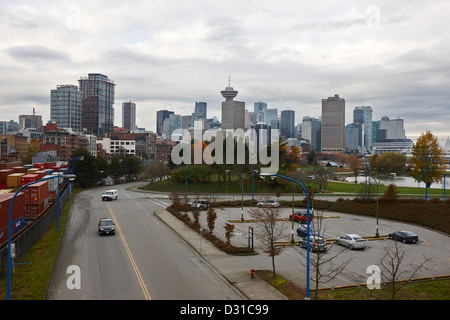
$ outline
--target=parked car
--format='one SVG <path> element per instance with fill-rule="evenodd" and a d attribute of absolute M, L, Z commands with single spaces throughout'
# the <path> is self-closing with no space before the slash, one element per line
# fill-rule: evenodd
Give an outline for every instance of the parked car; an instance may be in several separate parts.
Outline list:
<path fill-rule="evenodd" d="M 298 212 L 294 212 L 294 215 L 290 214 L 289 218 L 290 220 L 294 219 L 295 222 L 306 223 L 307 223 L 307 211 L 296 211 Z M 313 216 L 312 212 L 310 212 L 309 219 L 310 223 L 313 220 Z"/>
<path fill-rule="evenodd" d="M 409 231 L 395 231 L 397 232 L 389 233 L 389 238 L 392 240 L 401 241 L 404 243 L 414 243 L 418 242 L 418 236 L 413 233 Z"/>
<path fill-rule="evenodd" d="M 337 237 L 336 242 L 339 245 L 341 245 L 349 248 L 350 250 L 355 249 L 365 249 L 366 245 L 366 244 L 365 240 L 358 235 L 354 234 L 347 234 Z"/>
<path fill-rule="evenodd" d="M 279 202 L 272 200 L 267 200 L 259 202 L 257 204 L 258 207 L 278 207 L 280 206 Z"/>
<path fill-rule="evenodd" d="M 209 202 L 205 200 L 198 200 L 190 203 L 190 206 L 193 208 L 197 208 L 201 210 L 207 210 L 209 207 Z"/>
<path fill-rule="evenodd" d="M 318 236 L 311 236 L 310 235 L 309 240 L 310 251 L 322 252 L 326 252 L 327 248 L 327 246 L 326 242 L 322 237 Z M 305 238 L 300 241 L 299 246 L 303 248 L 307 248 L 307 243 L 308 243 L 306 238 Z"/>
<path fill-rule="evenodd" d="M 302 237 L 306 237 L 307 235 L 307 225 L 300 225 L 297 229 L 297 234 Z M 314 229 L 314 228 L 310 226 L 310 236 L 319 236 L 319 232 Z"/>
<path fill-rule="evenodd" d="M 118 199 L 118 192 L 119 191 L 111 189 L 113 190 L 105 190 L 102 195 L 102 200 L 105 201 L 109 201 Z"/>
<path fill-rule="evenodd" d="M 98 224 L 98 231 L 99 235 L 109 234 L 114 235 L 115 233 L 115 224 L 112 219 L 106 218 L 101 218 Z"/>

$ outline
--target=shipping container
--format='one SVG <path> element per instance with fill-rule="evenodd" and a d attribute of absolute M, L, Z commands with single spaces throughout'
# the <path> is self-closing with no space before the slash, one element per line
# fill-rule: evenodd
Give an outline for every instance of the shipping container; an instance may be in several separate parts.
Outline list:
<path fill-rule="evenodd" d="M 7 240 L 8 233 L 7 233 L 9 209 L 11 201 L 14 196 L 14 193 L 6 193 L 4 194 L 0 194 L 0 243 L 6 242 Z M 19 228 L 18 222 L 24 215 L 24 199 L 25 193 L 19 192 L 16 196 L 13 203 L 11 210 L 11 214 L 12 230 L 18 231 L 23 226 L 23 222 Z"/>
<path fill-rule="evenodd" d="M 35 163 L 33 164 L 35 169 L 36 168 L 39 170 L 41 170 L 45 169 L 45 164 L 43 163 Z"/>
<path fill-rule="evenodd" d="M 13 167 L 12 169 L 14 172 L 12 173 L 26 173 L 26 167 L 24 166 L 15 166 L 17 167 Z"/>
<path fill-rule="evenodd" d="M 47 175 L 47 171 L 45 171 L 45 169 L 43 170 L 35 171 L 34 174 L 37 174 L 39 176 L 38 180 L 39 180 L 46 176 Z"/>
<path fill-rule="evenodd" d="M 21 185 L 21 177 L 25 175 L 26 174 L 20 173 L 14 173 L 7 176 L 6 188 L 19 188 Z"/>
<path fill-rule="evenodd" d="M 37 171 L 39 171 L 39 169 L 37 168 L 33 168 L 35 167 L 27 169 L 26 174 L 33 174 Z"/>
<path fill-rule="evenodd" d="M 48 197 L 48 185 L 47 181 L 43 181 L 30 185 L 23 189 L 22 190 L 25 194 L 25 204 L 34 204 L 42 202 L 42 201 Z"/>
<path fill-rule="evenodd" d="M 44 171 L 48 172 L 47 173 L 47 175 L 51 175 L 55 172 L 54 171 L 53 169 L 45 169 Z"/>
<path fill-rule="evenodd" d="M 56 166 L 56 162 L 47 162 L 44 164 L 45 168 L 46 169 L 50 169 L 55 166 Z"/>
<path fill-rule="evenodd" d="M 6 185 L 7 177 L 7 176 L 14 173 L 13 169 L 1 169 L 0 172 L 0 183 L 5 183 Z"/>
<path fill-rule="evenodd" d="M 28 175 L 23 175 L 21 178 L 21 186 L 23 186 L 27 184 L 32 182 L 40 180 L 39 179 L 39 175 L 35 174 L 26 174 Z"/>

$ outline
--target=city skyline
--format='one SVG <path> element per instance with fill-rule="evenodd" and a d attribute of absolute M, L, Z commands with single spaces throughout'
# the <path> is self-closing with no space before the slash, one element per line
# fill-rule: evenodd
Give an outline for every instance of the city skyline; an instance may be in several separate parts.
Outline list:
<path fill-rule="evenodd" d="M 372 106 L 374 121 L 384 117 L 404 119 L 406 137 L 416 137 L 428 130 L 440 138 L 450 137 L 448 102 L 450 36 L 445 27 L 450 4 L 440 1 L 410 1 L 402 4 L 385 1 L 342 1 L 327 4 L 284 1 L 278 7 L 267 1 L 211 3 L 207 1 L 154 3 L 122 2 L 15 1 L 0 3 L 0 32 L 15 36 L 5 38 L 0 46 L 0 66 L 3 75 L 0 90 L 0 105 L 3 121 L 18 120 L 19 115 L 32 113 L 33 107 L 46 123 L 50 118 L 50 91 L 58 85 L 78 85 L 78 79 L 90 73 L 107 74 L 116 84 L 115 125 L 121 126 L 121 103 L 132 100 L 136 104 L 137 125 L 156 132 L 156 111 L 166 109 L 181 115 L 191 115 L 197 100 L 208 104 L 208 118 L 221 118 L 221 90 L 226 87 L 231 74 L 231 86 L 239 91 L 239 100 L 245 102 L 247 110 L 252 111 L 254 102 L 265 101 L 270 109 L 295 110 L 295 124 L 301 123 L 303 116 L 318 118 L 321 113 L 321 100 L 337 94 L 346 99 L 345 122 L 351 123 L 354 106 Z"/>

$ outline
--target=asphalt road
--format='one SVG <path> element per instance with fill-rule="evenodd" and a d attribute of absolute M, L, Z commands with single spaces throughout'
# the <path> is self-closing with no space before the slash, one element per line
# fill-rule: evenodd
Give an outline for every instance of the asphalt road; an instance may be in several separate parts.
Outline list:
<path fill-rule="evenodd" d="M 208 265 L 199 255 L 176 234 L 153 215 L 154 211 L 167 206 L 169 202 L 159 199 L 153 199 L 144 193 L 128 191 L 122 186 L 115 186 L 119 191 L 119 199 L 106 202 L 100 201 L 103 188 L 86 191 L 78 194 L 73 202 L 70 216 L 49 286 L 47 299 L 60 300 L 82 300 L 86 299 L 107 300 L 180 300 L 184 299 L 197 300 L 212 300 L 243 299 L 239 292 L 212 269 Z M 104 217 L 112 218 L 116 223 L 116 235 L 99 236 L 97 232 L 97 220 Z"/>

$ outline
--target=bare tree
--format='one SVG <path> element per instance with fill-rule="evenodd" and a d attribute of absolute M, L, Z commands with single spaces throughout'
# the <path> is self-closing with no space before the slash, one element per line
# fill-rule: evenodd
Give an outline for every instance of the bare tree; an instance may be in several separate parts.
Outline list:
<path fill-rule="evenodd" d="M 211 234 L 212 234 L 215 227 L 215 221 L 217 217 L 216 211 L 215 210 L 212 205 L 210 205 L 207 212 L 207 223 L 210 233 Z"/>
<path fill-rule="evenodd" d="M 275 242 L 283 237 L 283 232 L 285 225 L 284 223 L 280 223 L 281 221 L 280 215 L 283 209 L 280 208 L 265 207 L 261 208 L 252 208 L 249 212 L 250 216 L 255 220 L 257 226 L 256 231 L 261 241 L 263 249 L 263 252 L 268 254 L 272 259 L 273 277 L 276 277 L 275 256 L 279 255 L 284 248 L 285 247 L 277 246 L 276 247 Z"/>
<path fill-rule="evenodd" d="M 224 227 L 225 229 L 225 236 L 227 240 L 226 243 L 229 244 L 231 239 L 234 235 L 233 233 L 235 226 L 235 225 L 227 223 L 226 223 Z"/>
<path fill-rule="evenodd" d="M 337 251 L 331 250 L 334 245 L 334 242 L 330 243 L 327 243 L 327 247 L 326 252 L 321 253 L 318 251 L 310 259 L 310 265 L 312 268 L 311 276 L 310 280 L 312 280 L 315 287 L 315 292 L 314 299 L 317 299 L 319 285 L 327 283 L 335 279 L 347 266 L 350 263 L 351 259 L 346 259 L 342 262 L 334 263 L 335 259 L 343 253 L 347 249 L 339 247 Z M 326 225 L 324 225 L 323 210 L 315 210 L 315 217 L 311 225 L 319 234 L 325 242 L 324 236 L 326 231 Z M 301 253 L 304 257 L 307 254 L 303 252 Z M 314 251 L 312 247 L 310 251 Z"/>
<path fill-rule="evenodd" d="M 392 296 L 392 300 L 396 300 L 397 293 L 403 286 L 411 281 L 419 270 L 431 259 L 424 256 L 424 262 L 416 266 L 412 271 L 409 276 L 404 277 L 409 272 L 406 270 L 402 270 L 402 264 L 405 257 L 405 250 L 400 250 L 396 240 L 393 247 L 384 247 L 384 254 L 380 261 L 381 267 L 381 275 L 382 281 L 389 285 Z M 399 282 L 399 280 L 407 280 L 403 281 Z"/>

